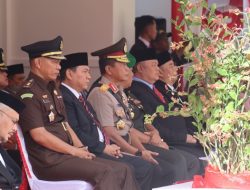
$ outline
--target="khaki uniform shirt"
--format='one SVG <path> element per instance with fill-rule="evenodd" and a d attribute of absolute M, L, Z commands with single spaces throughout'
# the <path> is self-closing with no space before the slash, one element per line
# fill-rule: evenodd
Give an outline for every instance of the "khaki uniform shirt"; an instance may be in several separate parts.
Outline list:
<path fill-rule="evenodd" d="M 44 147 L 34 141 L 30 135 L 29 131 L 36 128 L 43 127 L 48 131 L 63 141 L 69 144 L 73 144 L 71 137 L 68 131 L 64 122 L 67 122 L 66 117 L 63 100 L 59 90 L 55 86 L 54 82 L 47 83 L 36 75 L 30 73 L 29 77 L 18 94 L 22 102 L 27 106 L 24 110 L 20 115 L 20 125 L 22 129 L 24 135 L 26 146 L 31 164 L 34 170 L 34 172 L 40 169 L 56 165 L 71 157 L 70 155 L 65 155 L 54 151 Z"/>
<path fill-rule="evenodd" d="M 88 97 L 88 100 L 94 109 L 97 115 L 99 121 L 102 127 L 113 126 L 115 127 L 119 135 L 124 136 L 126 136 L 128 133 L 133 124 L 131 120 L 126 116 L 124 108 L 121 105 L 113 95 L 106 89 L 103 86 L 99 87 L 95 87 L 90 93 Z M 107 78 L 103 77 L 102 78 L 100 82 L 102 84 L 108 85 L 111 83 Z M 127 98 L 125 94 L 122 89 L 116 89 L 119 90 L 119 93 L 122 93 L 124 103 L 127 104 Z"/>

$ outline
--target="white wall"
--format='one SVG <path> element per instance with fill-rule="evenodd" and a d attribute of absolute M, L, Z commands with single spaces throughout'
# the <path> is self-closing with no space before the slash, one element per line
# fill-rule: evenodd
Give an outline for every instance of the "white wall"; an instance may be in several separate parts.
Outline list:
<path fill-rule="evenodd" d="M 6 47 L 6 4 L 5 0 L 0 0 L 0 48 L 3 48 L 5 51 Z"/>
<path fill-rule="evenodd" d="M 167 32 L 171 32 L 171 4 L 172 0 L 135 0 L 136 4 L 135 5 L 135 11 L 136 17 L 143 15 L 151 15 L 155 17 L 164 18 L 167 20 Z"/>
<path fill-rule="evenodd" d="M 6 34 L 3 35 L 7 40 L 6 44 L 7 60 L 8 64 L 14 64 L 20 62 L 24 62 L 26 65 L 26 70 L 28 70 L 28 58 L 27 54 L 21 51 L 20 47 L 39 40 L 48 40 L 60 35 L 64 38 L 64 54 L 82 51 L 86 51 L 89 53 L 93 51 L 110 45 L 124 36 L 132 40 L 134 39 L 134 30 L 133 26 L 135 7 L 133 0 L 106 0 L 102 1 L 98 0 L 0 0 L 0 17 L 1 15 L 0 24 L 6 25 Z M 93 76 L 93 80 L 98 77 L 99 73 L 97 58 L 89 56 L 89 60 Z M 7 19 L 7 24 L 2 21 L 4 14 Z M 6 12 L 1 12 L 5 10 L 2 5 L 2 4 L 6 3 Z M 0 31 L 2 34 L 2 28 Z"/>
<path fill-rule="evenodd" d="M 121 37 L 122 36 L 123 36 L 127 39 L 128 43 L 128 50 L 133 45 L 134 41 L 134 30 L 135 10 L 135 1 L 133 0 L 113 0 L 113 38 L 114 42 L 118 41 Z"/>

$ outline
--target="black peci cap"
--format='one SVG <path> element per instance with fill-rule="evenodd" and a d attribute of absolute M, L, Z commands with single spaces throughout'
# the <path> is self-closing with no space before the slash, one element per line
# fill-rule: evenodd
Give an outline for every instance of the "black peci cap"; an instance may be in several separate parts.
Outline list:
<path fill-rule="evenodd" d="M 25 106 L 21 101 L 10 94 L 7 93 L 3 91 L 0 91 L 0 102 L 8 106 L 16 111 L 16 112 L 21 113 L 21 112 L 25 107 Z"/>
<path fill-rule="evenodd" d="M 7 74 L 8 72 L 8 76 L 16 74 L 23 74 L 24 72 L 24 67 L 22 63 L 18 64 L 7 66 L 8 69 Z"/>
<path fill-rule="evenodd" d="M 66 58 L 62 55 L 63 41 L 63 40 L 61 36 L 59 36 L 55 38 L 56 39 L 45 41 L 41 41 L 28 45 L 21 47 L 22 50 L 29 54 L 30 59 L 41 57 L 45 57 L 62 60 Z"/>
<path fill-rule="evenodd" d="M 166 63 L 171 60 L 172 60 L 171 54 L 167 51 L 163 52 L 159 54 L 157 54 L 158 64 L 159 62 L 158 66 L 164 65 Z"/>
<path fill-rule="evenodd" d="M 7 67 L 5 63 L 4 62 L 4 53 L 2 48 L 0 48 L 0 71 L 7 71 Z"/>
<path fill-rule="evenodd" d="M 132 54 L 135 58 L 136 59 L 136 63 L 143 62 L 141 61 L 153 60 L 157 60 L 156 54 L 154 49 L 152 48 L 146 48 L 148 49 L 139 50 L 132 53 L 134 54 Z"/>
<path fill-rule="evenodd" d="M 60 64 L 61 64 L 61 70 L 65 70 L 66 69 L 71 68 L 82 65 L 88 65 L 88 54 L 85 52 L 78 52 L 80 53 L 75 53 L 69 54 L 65 56 L 66 58 L 66 60 L 62 60 Z"/>

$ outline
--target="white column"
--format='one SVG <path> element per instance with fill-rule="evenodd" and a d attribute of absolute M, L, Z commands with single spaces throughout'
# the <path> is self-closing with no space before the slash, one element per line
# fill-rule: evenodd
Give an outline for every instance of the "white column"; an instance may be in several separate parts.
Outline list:
<path fill-rule="evenodd" d="M 113 42 L 115 42 L 124 37 L 127 39 L 128 43 L 128 50 L 133 45 L 134 41 L 135 29 L 134 31 L 135 11 L 135 1 L 133 0 L 113 0 Z"/>
<path fill-rule="evenodd" d="M 3 48 L 5 52 L 6 50 L 6 0 L 0 0 L 0 48 Z"/>

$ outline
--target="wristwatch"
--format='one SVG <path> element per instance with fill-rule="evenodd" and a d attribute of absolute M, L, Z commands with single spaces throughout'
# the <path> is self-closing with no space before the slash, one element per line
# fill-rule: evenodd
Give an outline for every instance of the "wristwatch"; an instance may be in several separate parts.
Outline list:
<path fill-rule="evenodd" d="M 142 152 L 140 150 L 137 150 L 136 154 L 135 152 L 135 156 L 142 156 Z"/>

